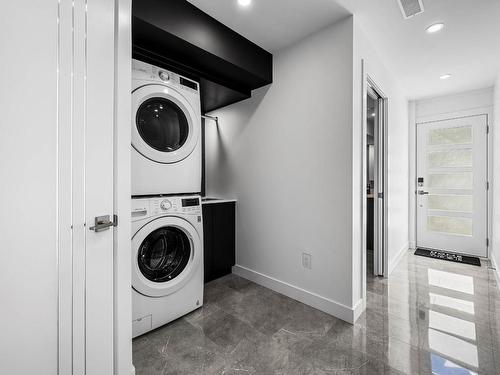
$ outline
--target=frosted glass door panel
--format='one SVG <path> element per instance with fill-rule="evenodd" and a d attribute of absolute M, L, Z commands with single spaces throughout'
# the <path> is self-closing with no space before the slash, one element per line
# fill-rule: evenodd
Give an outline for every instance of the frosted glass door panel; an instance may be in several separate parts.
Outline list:
<path fill-rule="evenodd" d="M 471 126 L 467 126 L 463 127 L 448 128 L 434 129 L 429 130 L 429 138 L 428 145 L 441 145 L 452 144 L 456 145 L 461 144 L 472 144 L 473 139 L 472 136 L 473 131 Z"/>
<path fill-rule="evenodd" d="M 429 178 L 428 183 L 429 188 L 444 189 L 464 189 L 471 190 L 473 186 L 473 179 L 472 172 L 464 172 L 460 173 L 429 173 L 428 178 Z"/>
<path fill-rule="evenodd" d="M 435 232 L 438 232 L 452 234 L 465 235 L 469 236 L 472 235 L 472 219 L 451 217 L 441 216 L 428 216 L 428 230 Z"/>
<path fill-rule="evenodd" d="M 486 128 L 487 120 L 486 116 L 469 117 L 417 124 L 417 175 L 418 179 L 417 204 L 417 246 L 421 247 L 482 256 L 486 256 L 486 166 L 487 144 Z"/>
<path fill-rule="evenodd" d="M 472 166 L 472 149 L 452 149 L 454 150 L 436 151 L 432 151 L 428 153 L 428 167 L 431 168 L 468 167 Z"/>
<path fill-rule="evenodd" d="M 428 200 L 428 209 L 432 210 L 453 211 L 465 212 L 472 213 L 473 204 L 473 200 L 471 195 L 439 195 L 429 195 Z"/>

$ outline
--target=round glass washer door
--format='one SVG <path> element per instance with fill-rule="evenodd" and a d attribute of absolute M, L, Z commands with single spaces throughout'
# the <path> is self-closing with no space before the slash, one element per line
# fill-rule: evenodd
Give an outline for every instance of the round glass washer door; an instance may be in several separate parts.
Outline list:
<path fill-rule="evenodd" d="M 132 92 L 133 102 L 132 137 L 132 146 L 143 156 L 153 161 L 166 164 L 179 162 L 191 154 L 196 146 L 199 138 L 200 129 L 198 116 L 187 100 L 177 91 L 173 88 L 161 85 L 153 84 L 140 87 Z"/>
<path fill-rule="evenodd" d="M 201 262 L 201 241 L 194 227 L 184 219 L 177 217 L 163 217 L 150 222 L 140 229 L 132 239 L 132 285 L 135 290 L 144 295 L 154 297 L 166 296 L 175 292 L 181 288 L 189 281 Z"/>

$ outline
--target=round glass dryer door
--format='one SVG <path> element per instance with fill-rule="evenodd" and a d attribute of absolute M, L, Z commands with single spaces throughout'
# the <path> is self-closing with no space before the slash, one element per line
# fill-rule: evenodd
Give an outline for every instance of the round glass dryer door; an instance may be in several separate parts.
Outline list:
<path fill-rule="evenodd" d="M 140 293 L 148 296 L 157 297 L 170 294 L 180 289 L 190 278 L 200 263 L 201 253 L 201 244 L 200 239 L 193 226 L 183 219 L 176 217 L 164 217 L 153 221 L 141 228 L 132 240 L 132 267 L 133 271 L 132 282 L 134 289 Z"/>
<path fill-rule="evenodd" d="M 133 103 L 134 117 L 132 123 L 132 145 L 138 152 L 148 159 L 161 163 L 173 163 L 181 161 L 192 153 L 198 141 L 199 135 L 199 120 L 196 116 L 194 109 L 182 95 L 174 89 L 160 85 L 145 85 L 133 91 Z"/>

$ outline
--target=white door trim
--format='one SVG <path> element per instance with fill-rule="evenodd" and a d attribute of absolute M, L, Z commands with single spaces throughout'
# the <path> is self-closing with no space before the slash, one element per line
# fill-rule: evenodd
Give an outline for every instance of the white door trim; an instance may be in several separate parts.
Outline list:
<path fill-rule="evenodd" d="M 388 111 L 388 98 L 368 73 L 366 79 L 366 85 L 370 85 L 372 89 L 380 97 L 379 110 L 381 114 L 379 121 L 378 128 L 374 134 L 380 134 L 380 127 L 382 131 L 382 137 L 377 136 L 378 155 L 377 160 L 381 157 L 383 170 L 382 179 L 382 189 L 378 186 L 377 182 L 375 183 L 374 214 L 374 222 L 380 227 L 374 230 L 374 243 L 377 250 L 374 252 L 375 260 L 379 264 L 374 263 L 375 271 L 380 275 L 384 277 L 389 277 L 388 250 L 388 120 L 389 116 Z M 366 138 L 367 126 L 366 113 L 366 99 L 365 97 L 364 115 L 363 113 L 364 131 L 363 133 Z M 365 171 L 363 178 L 363 187 L 367 186 L 366 175 Z M 378 196 L 379 192 L 383 193 L 382 204 L 380 204 Z M 366 189 L 363 188 L 364 201 L 366 205 Z M 379 166 L 377 164 L 376 173 L 380 178 Z M 366 153 L 366 139 L 365 140 L 364 148 L 363 152 Z M 363 248 L 366 253 L 366 242 Z M 366 155 L 364 155 L 363 163 L 365 163 Z M 363 214 L 366 216 L 366 207 Z M 382 272 L 380 272 L 380 266 L 382 266 Z M 368 91 L 368 87 L 366 87 L 366 94 Z M 366 227 L 363 232 L 366 233 Z"/>
<path fill-rule="evenodd" d="M 416 141 L 416 123 L 437 121 L 448 118 L 470 116 L 487 114 L 488 118 L 488 123 L 490 127 L 490 135 L 496 121 L 493 117 L 493 107 L 490 105 L 482 105 L 467 109 L 462 110 L 450 111 L 423 116 L 417 116 L 417 101 L 411 101 L 409 104 L 409 124 L 410 128 L 409 135 L 409 163 L 410 169 L 409 180 L 410 213 L 410 247 L 416 247 L 416 201 L 415 197 L 416 185 Z M 492 199 L 493 189 L 490 188 L 488 195 L 488 237 L 492 239 Z M 488 136 L 488 153 L 487 157 L 488 167 L 488 179 L 492 174 L 492 162 L 493 158 L 492 137 Z M 487 89 L 478 91 L 491 91 Z M 489 256 L 489 248 L 488 250 L 488 258 Z M 469 95 L 470 93 L 464 93 Z"/>
<path fill-rule="evenodd" d="M 385 99 L 385 117 L 383 122 L 384 132 L 384 168 L 385 172 L 384 177 L 385 194 L 384 199 L 384 226 L 385 230 L 384 235 L 384 277 L 389 277 L 388 250 L 388 185 L 388 131 L 388 105 L 389 100 L 382 89 L 378 86 L 367 71 L 367 64 L 364 58 L 361 61 L 361 108 L 358 109 L 361 111 L 361 139 L 358 141 L 361 142 L 361 196 L 358 198 L 362 201 L 360 205 L 361 211 L 361 248 L 358 250 L 361 251 L 361 294 L 362 302 L 360 306 L 356 300 L 356 306 L 354 320 L 355 322 L 361 314 L 366 309 L 367 291 L 367 258 L 366 254 L 367 204 L 367 196 L 366 192 L 367 178 L 367 167 L 366 162 L 367 154 L 367 141 L 366 137 L 367 131 L 367 120 L 366 116 L 367 110 L 367 93 L 368 81 L 374 87 L 381 97 Z"/>
<path fill-rule="evenodd" d="M 132 64 L 131 21 L 132 17 L 131 12 L 132 0 L 115 0 L 115 79 L 114 168 L 114 207 L 118 220 L 119 225 L 114 232 L 114 309 L 113 313 L 114 329 L 114 375 L 129 374 L 136 374 L 132 362 L 132 320 L 130 255 L 131 247 L 131 224 L 130 220 L 131 204 L 131 136 L 130 127 L 131 105 L 131 78 Z"/>

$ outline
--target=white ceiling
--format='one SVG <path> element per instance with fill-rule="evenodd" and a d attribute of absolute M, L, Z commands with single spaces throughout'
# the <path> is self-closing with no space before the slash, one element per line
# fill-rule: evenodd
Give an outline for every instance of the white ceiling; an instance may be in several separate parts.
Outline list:
<path fill-rule="evenodd" d="M 500 71 L 500 0 L 423 0 L 425 12 L 408 20 L 403 19 L 396 0 L 337 0 L 358 17 L 363 29 L 382 57 L 388 69 L 396 76 L 409 98 L 418 98 L 436 96 L 456 92 L 492 86 L 496 76 Z M 427 34 L 424 29 L 436 22 L 445 22 L 445 29 L 435 34 Z M 440 75 L 451 73 L 453 78 L 447 80 L 439 80 Z"/>
<path fill-rule="evenodd" d="M 289 45 L 320 29 L 341 19 L 351 13 L 357 17 L 362 27 L 388 68 L 396 77 L 410 99 L 421 98 L 491 86 L 500 70 L 500 0 L 424 0 L 425 13 L 405 21 L 395 0 L 253 0 L 251 7 L 241 8 L 235 0 L 189 0 L 194 5 L 262 47 L 272 52 Z M 445 29 L 439 33 L 430 35 L 425 32 L 425 28 L 434 22 L 445 22 Z M 440 80 L 439 75 L 452 73 L 452 79 Z"/>
<path fill-rule="evenodd" d="M 317 31 L 351 14 L 332 0 L 254 0 L 248 8 L 239 6 L 237 0 L 188 0 L 194 5 L 208 14 L 263 48 L 272 52 L 292 44 Z"/>

